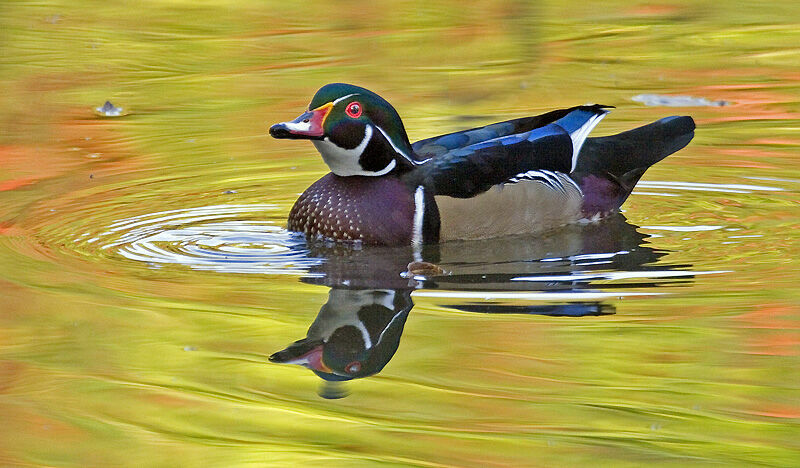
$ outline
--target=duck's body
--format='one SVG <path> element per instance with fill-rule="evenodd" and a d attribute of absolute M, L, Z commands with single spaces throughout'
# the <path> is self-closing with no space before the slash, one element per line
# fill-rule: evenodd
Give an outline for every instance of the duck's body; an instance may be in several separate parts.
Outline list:
<path fill-rule="evenodd" d="M 318 90 L 307 112 L 293 121 L 274 125 L 269 132 L 276 138 L 311 139 L 332 171 L 304 191 L 290 212 L 288 228 L 310 236 L 380 245 L 414 245 L 457 239 L 475 239 L 545 231 L 586 218 L 595 218 L 619 209 L 647 167 L 685 146 L 693 138 L 694 123 L 690 117 L 669 117 L 640 128 L 608 137 L 586 139 L 590 131 L 608 112 L 608 106 L 580 106 L 422 140 L 411 145 L 394 107 L 377 95 L 365 89 L 345 84 L 330 84 Z"/>
<path fill-rule="evenodd" d="M 340 177 L 330 172 L 310 186 L 295 203 L 289 215 L 288 230 L 305 233 L 310 236 L 349 241 L 358 240 L 366 244 L 389 245 L 406 245 L 412 243 L 416 208 L 413 191 L 409 187 L 400 177 L 390 176 L 377 177 L 359 176 Z"/>
<path fill-rule="evenodd" d="M 575 222 L 582 218 L 582 196 L 579 188 L 568 176 L 551 172 L 553 179 L 561 181 L 561 188 L 553 190 L 551 186 L 535 182 L 509 183 L 495 186 L 473 198 L 459 198 L 447 196 L 435 196 L 439 208 L 441 227 L 439 241 L 484 239 L 498 236 L 498 232 L 509 235 L 544 232 L 553 228 Z"/>

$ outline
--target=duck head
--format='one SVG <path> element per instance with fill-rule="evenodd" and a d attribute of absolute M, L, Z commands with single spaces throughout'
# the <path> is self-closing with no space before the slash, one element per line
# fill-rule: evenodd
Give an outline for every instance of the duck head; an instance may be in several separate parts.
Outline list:
<path fill-rule="evenodd" d="M 400 173 L 420 163 L 414 159 L 414 154 L 401 120 L 395 109 L 384 99 L 369 90 L 349 84 L 335 83 L 323 86 L 314 96 L 307 111 L 291 121 L 275 124 L 269 130 L 271 137 L 285 139 L 306 139 L 311 140 L 333 173 L 340 176 L 380 176 L 395 172 Z"/>
<path fill-rule="evenodd" d="M 270 356 L 270 361 L 275 363 L 300 365 L 309 369 L 325 381 L 344 381 L 373 375 L 383 369 L 396 352 L 407 317 L 413 306 L 411 290 L 355 289 L 332 288 L 329 292 L 328 302 L 322 306 L 318 315 L 309 328 L 306 337 L 295 342 Z"/>

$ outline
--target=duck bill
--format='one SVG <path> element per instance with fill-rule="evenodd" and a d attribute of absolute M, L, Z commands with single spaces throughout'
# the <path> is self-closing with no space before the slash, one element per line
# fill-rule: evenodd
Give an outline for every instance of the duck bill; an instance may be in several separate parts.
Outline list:
<path fill-rule="evenodd" d="M 326 373 L 334 373 L 323 361 L 323 343 L 320 341 L 308 341 L 304 339 L 294 343 L 284 350 L 274 353 L 269 359 L 271 362 L 283 364 L 292 364 L 299 365 L 314 370 Z"/>
<path fill-rule="evenodd" d="M 329 103 L 304 113 L 293 120 L 288 122 L 281 122 L 270 127 L 269 132 L 272 137 L 280 139 L 305 139 L 320 140 L 324 138 L 324 122 L 332 107 L 332 103 Z"/>

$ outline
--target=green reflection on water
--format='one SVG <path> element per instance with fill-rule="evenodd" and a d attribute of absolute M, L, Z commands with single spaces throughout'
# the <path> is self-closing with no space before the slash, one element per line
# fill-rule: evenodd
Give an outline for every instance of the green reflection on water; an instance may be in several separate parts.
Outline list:
<path fill-rule="evenodd" d="M 336 465 L 533 466 L 734 464 L 796 465 L 800 457 L 798 434 L 798 255 L 798 51 L 800 18 L 794 1 L 757 3 L 684 1 L 651 6 L 617 2 L 498 2 L 419 4 L 412 2 L 304 2 L 157 2 L 7 2 L 0 7 L 0 84 L 0 292 L 0 465 L 285 465 L 318 462 Z M 619 107 L 599 128 L 599 134 L 617 132 L 672 113 L 692 113 L 699 125 L 693 145 L 650 170 L 644 180 L 718 184 L 750 184 L 782 189 L 738 192 L 640 187 L 625 207 L 629 220 L 651 235 L 650 246 L 668 252 L 660 261 L 731 273 L 701 277 L 669 289 L 667 296 L 614 300 L 616 315 L 578 319 L 459 313 L 435 298 L 417 298 L 395 359 L 377 376 L 352 383 L 350 397 L 330 402 L 316 397 L 318 379 L 303 369 L 268 364 L 267 357 L 304 333 L 326 299 L 327 288 L 301 283 L 294 275 L 251 275 L 193 270 L 180 265 L 149 266 L 85 241 L 121 220 L 151 213 L 216 205 L 272 205 L 259 220 L 280 227 L 296 195 L 326 170 L 311 147 L 270 140 L 266 125 L 297 115 L 320 85 L 333 81 L 355 82 L 376 90 L 396 105 L 413 140 L 487 122 L 585 102 L 599 102 Z M 642 93 L 690 95 L 735 103 L 721 108 L 648 108 L 630 100 Z M 103 120 L 91 111 L 109 99 L 130 114 Z M 720 226 L 708 231 L 665 231 L 662 227 Z"/>

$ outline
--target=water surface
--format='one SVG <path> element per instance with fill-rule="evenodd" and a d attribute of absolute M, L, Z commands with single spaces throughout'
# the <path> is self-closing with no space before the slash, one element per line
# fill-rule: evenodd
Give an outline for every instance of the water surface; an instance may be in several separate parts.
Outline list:
<path fill-rule="evenodd" d="M 242 1 L 191 4 L 154 0 L 138 6 L 98 1 L 13 2 L 2 5 L 0 79 L 0 414 L 0 466 L 285 466 L 316 462 L 337 466 L 612 466 L 671 465 L 796 466 L 800 461 L 800 308 L 798 251 L 800 16 L 794 1 L 759 3 L 682 1 L 649 6 L 618 2 L 496 2 L 419 5 L 391 1 L 373 5 Z M 360 249 L 308 242 L 282 229 L 294 198 L 327 170 L 310 144 L 269 139 L 266 126 L 298 115 L 318 87 L 337 80 L 372 88 L 398 107 L 412 140 L 589 101 L 617 106 L 594 133 L 610 135 L 672 114 L 691 114 L 699 124 L 694 142 L 649 171 L 617 217 L 536 237 L 444 244 L 422 252 L 445 273 L 400 275 L 414 255 L 404 249 Z M 324 324 L 354 323 L 361 309 L 372 320 L 358 333 L 378 345 L 371 351 L 331 346 L 328 373 L 269 361 L 297 340 L 312 340 Z M 317 356 L 308 345 L 306 365 Z"/>

